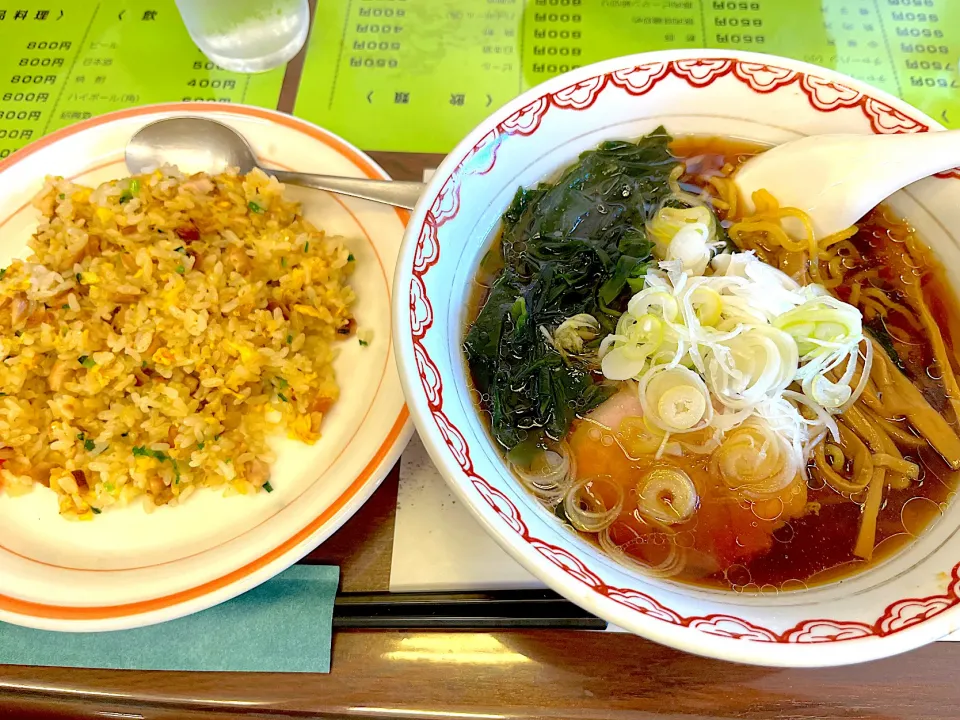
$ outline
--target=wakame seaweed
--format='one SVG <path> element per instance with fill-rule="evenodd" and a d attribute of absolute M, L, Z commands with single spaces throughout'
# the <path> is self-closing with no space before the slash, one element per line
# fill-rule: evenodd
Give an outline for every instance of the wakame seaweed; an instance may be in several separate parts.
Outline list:
<path fill-rule="evenodd" d="M 502 219 L 501 249 L 504 269 L 494 282 L 485 303 L 465 338 L 464 347 L 474 381 L 490 414 L 493 435 L 508 451 L 530 439 L 564 438 L 576 414 L 587 412 L 614 393 L 613 386 L 600 381 L 593 369 L 575 357 L 563 356 L 545 339 L 541 327 L 552 333 L 563 320 L 584 312 L 597 318 L 604 333 L 612 331 L 628 297 L 642 287 L 643 278 L 652 260 L 652 247 L 645 230 L 645 222 L 670 193 L 668 177 L 678 162 L 667 150 L 671 138 L 662 126 L 637 142 L 611 141 L 585 153 L 553 183 L 541 183 L 533 189 L 519 189 Z"/>
<path fill-rule="evenodd" d="M 878 316 L 871 320 L 865 321 L 863 324 L 866 329 L 870 331 L 876 341 L 887 354 L 895 366 L 902 372 L 906 374 L 907 370 L 900 357 L 894 345 L 892 338 L 886 328 L 881 318 Z"/>

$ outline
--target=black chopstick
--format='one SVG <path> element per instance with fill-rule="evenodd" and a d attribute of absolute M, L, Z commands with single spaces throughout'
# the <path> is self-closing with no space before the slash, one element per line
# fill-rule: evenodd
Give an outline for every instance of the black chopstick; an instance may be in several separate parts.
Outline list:
<path fill-rule="evenodd" d="M 605 630 L 607 623 L 550 591 L 497 591 L 474 593 L 345 593 L 337 596 L 334 607 L 333 627 L 340 629 L 354 628 L 375 629 L 499 629 L 520 628 Z"/>

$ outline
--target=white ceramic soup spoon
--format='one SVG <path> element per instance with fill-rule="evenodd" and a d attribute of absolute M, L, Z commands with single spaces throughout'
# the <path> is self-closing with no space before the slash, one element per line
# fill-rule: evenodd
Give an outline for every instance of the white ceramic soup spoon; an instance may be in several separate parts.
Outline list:
<path fill-rule="evenodd" d="M 834 134 L 809 136 L 774 147 L 746 161 L 735 174 L 734 180 L 749 208 L 753 207 L 751 198 L 754 191 L 766 188 L 783 207 L 795 207 L 808 213 L 812 220 L 817 237 L 823 237 L 851 226 L 887 197 L 907 185 L 928 176 L 960 165 L 960 130 L 910 134 L 876 135 Z"/>

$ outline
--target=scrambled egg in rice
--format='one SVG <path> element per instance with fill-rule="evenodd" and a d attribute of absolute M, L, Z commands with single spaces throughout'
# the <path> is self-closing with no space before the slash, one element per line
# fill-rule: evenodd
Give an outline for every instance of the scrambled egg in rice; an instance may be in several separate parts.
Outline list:
<path fill-rule="evenodd" d="M 299 206 L 282 198 L 283 185 L 262 173 L 183 176 L 173 168 L 109 183 L 93 189 L 52 177 L 34 202 L 43 215 L 26 262 L 16 260 L 0 275 L 0 483 L 8 493 L 21 493 L 40 483 L 57 492 L 62 516 L 85 519 L 142 496 L 145 508 L 182 502 L 199 486 L 223 487 L 227 493 L 271 492 L 269 435 L 281 429 L 307 444 L 317 441 L 324 415 L 339 396 L 333 368 L 334 342 L 353 334 L 353 290 L 346 284 L 356 262 L 339 237 L 328 237 L 301 217 Z"/>

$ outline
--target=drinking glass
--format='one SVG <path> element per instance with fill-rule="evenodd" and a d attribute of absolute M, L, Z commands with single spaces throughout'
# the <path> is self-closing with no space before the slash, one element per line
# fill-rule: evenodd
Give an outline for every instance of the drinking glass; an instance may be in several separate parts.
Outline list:
<path fill-rule="evenodd" d="M 176 0 L 176 4 L 192 39 L 209 59 L 225 69 L 247 73 L 262 72 L 286 63 L 302 48 L 308 33 L 310 23 L 308 0 Z"/>

